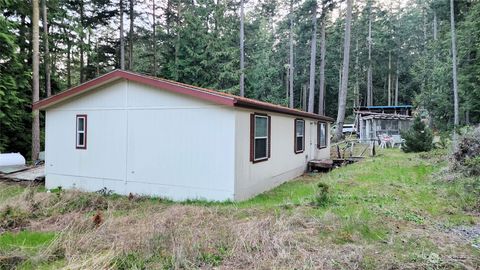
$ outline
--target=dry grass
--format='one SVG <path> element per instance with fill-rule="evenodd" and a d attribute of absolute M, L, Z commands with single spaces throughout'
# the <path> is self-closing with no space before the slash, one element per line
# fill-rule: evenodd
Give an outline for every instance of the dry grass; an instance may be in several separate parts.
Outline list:
<path fill-rule="evenodd" d="M 398 269 L 478 269 L 480 265 L 480 253 L 459 236 L 443 229 L 446 226 L 454 226 L 453 221 L 463 224 L 478 223 L 480 217 L 462 210 L 466 202 L 462 200 L 463 193 L 451 183 L 440 184 L 427 176 L 436 171 L 430 163 L 416 156 L 387 151 L 376 159 L 336 170 L 329 174 L 305 177 L 243 203 L 217 204 L 199 202 L 180 204 L 145 198 L 133 198 L 69 191 L 47 193 L 37 187 L 30 187 L 0 200 L 0 213 L 7 205 L 16 211 L 27 214 L 22 229 L 38 232 L 57 232 L 56 238 L 37 252 L 27 253 L 19 249 L 3 250 L 0 246 L 0 257 L 15 258 L 17 266 L 24 269 L 43 267 L 47 269 L 180 269 Z M 332 192 L 330 201 L 324 207 L 315 207 L 309 203 L 315 196 L 315 187 L 319 180 L 328 183 Z M 392 171 L 379 175 L 376 169 L 387 165 L 404 174 L 397 176 Z"/>

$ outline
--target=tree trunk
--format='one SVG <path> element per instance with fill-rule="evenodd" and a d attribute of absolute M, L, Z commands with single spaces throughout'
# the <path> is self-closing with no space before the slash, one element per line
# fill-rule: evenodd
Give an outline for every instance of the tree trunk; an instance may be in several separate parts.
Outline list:
<path fill-rule="evenodd" d="M 244 84 L 244 0 L 241 0 L 240 17 L 240 73 L 241 71 L 240 78 L 240 96 L 244 96 L 245 95 Z"/>
<path fill-rule="evenodd" d="M 32 46 L 33 44 L 32 52 L 32 79 L 33 77 L 32 86 L 32 103 L 39 101 L 39 5 L 38 0 L 32 0 L 32 6 L 33 10 L 32 15 Z M 32 110 L 32 142 L 31 157 L 32 161 L 37 160 L 40 149 L 40 127 L 39 110 Z"/>
<path fill-rule="evenodd" d="M 125 68 L 125 59 L 124 40 L 124 36 L 123 17 L 123 0 L 120 0 L 120 69 L 124 70 Z"/>
<path fill-rule="evenodd" d="M 134 0 L 130 0 L 129 7 L 130 26 L 129 33 L 129 70 L 133 70 L 134 57 L 133 52 L 133 43 L 134 37 L 133 39 L 134 33 Z"/>
<path fill-rule="evenodd" d="M 293 50 L 293 0 L 290 0 L 290 15 L 289 13 L 290 20 L 289 41 L 289 107 L 292 108 L 294 107 L 294 88 L 293 90 L 294 84 L 294 71 Z"/>
<path fill-rule="evenodd" d="M 434 18 L 433 16 L 433 40 L 434 38 L 433 47 L 433 66 L 431 69 L 432 73 L 433 73 L 435 68 L 437 65 L 437 51 L 438 51 L 437 47 L 438 41 L 437 43 L 438 35 L 438 31 L 437 14 L 435 8 L 433 11 Z M 432 78 L 432 87 L 435 91 L 437 87 L 437 78 L 433 77 Z M 433 117 L 430 117 L 431 121 L 433 121 Z"/>
<path fill-rule="evenodd" d="M 289 98 L 289 68 L 287 68 L 285 72 L 285 83 L 286 95 L 285 97 L 287 101 Z"/>
<path fill-rule="evenodd" d="M 80 8 L 80 22 L 81 26 L 80 33 L 80 40 L 79 44 L 80 50 L 80 83 L 83 83 L 84 81 L 84 6 L 83 1 L 81 1 Z"/>
<path fill-rule="evenodd" d="M 180 40 L 181 38 L 180 33 L 180 29 L 181 9 L 181 2 L 179 2 L 178 7 L 178 14 L 176 22 L 177 33 L 177 37 L 175 45 L 175 54 L 174 58 L 175 68 L 175 72 L 174 77 L 177 82 L 179 78 L 179 59 L 178 59 L 180 47 Z"/>
<path fill-rule="evenodd" d="M 314 111 L 314 98 L 315 80 L 315 76 L 316 54 L 316 49 L 317 33 L 316 35 L 317 29 L 317 2 L 315 1 L 312 14 L 312 36 L 311 45 L 310 68 L 310 77 L 309 86 L 308 103 L 308 107 L 307 111 L 311 113 L 315 112 Z"/>
<path fill-rule="evenodd" d="M 88 36 L 87 37 L 86 49 L 87 48 L 85 55 L 86 55 L 86 63 L 87 71 L 91 65 L 91 53 L 92 55 L 91 48 L 91 37 L 92 33 L 91 28 L 88 28 L 87 31 Z M 87 80 L 89 79 L 89 75 L 87 72 L 85 75 L 85 80 Z"/>
<path fill-rule="evenodd" d="M 55 63 L 57 62 L 58 50 L 52 50 L 50 53 L 50 73 L 50 78 L 54 78 L 57 70 L 56 67 Z M 57 48 L 59 44 L 55 43 L 53 45 L 54 48 Z M 56 93 L 51 92 L 52 95 Z"/>
<path fill-rule="evenodd" d="M 166 9 L 165 11 L 166 29 L 167 36 L 169 36 L 171 31 L 171 0 L 167 0 Z"/>
<path fill-rule="evenodd" d="M 454 7 L 454 1 L 450 0 L 450 12 L 451 34 L 452 57 L 452 74 L 453 84 L 454 106 L 454 138 L 453 136 L 454 142 L 454 146 L 456 142 L 456 129 L 459 124 L 459 109 L 458 92 L 457 69 L 457 64 L 456 37 L 455 30 Z"/>
<path fill-rule="evenodd" d="M 358 105 L 359 106 L 360 101 L 359 90 L 359 47 L 358 38 L 356 41 L 355 56 L 356 54 L 355 63 L 355 80 L 354 95 L 353 106 L 355 109 Z"/>
<path fill-rule="evenodd" d="M 423 45 L 426 46 L 427 38 L 427 25 L 426 6 L 424 5 L 422 9 L 423 26 L 421 27 L 423 27 L 424 43 Z"/>
<path fill-rule="evenodd" d="M 99 53 L 98 38 L 97 39 L 95 44 L 96 58 L 96 77 L 99 77 L 100 75 L 100 66 L 99 57 Z"/>
<path fill-rule="evenodd" d="M 42 3 L 43 17 L 44 47 L 45 50 L 44 53 L 45 77 L 46 85 L 46 89 L 47 97 L 51 96 L 51 89 L 50 68 L 50 57 L 49 46 L 48 29 L 48 25 L 47 8 L 46 1 L 48 0 L 43 0 Z"/>
<path fill-rule="evenodd" d="M 345 26 L 344 49 L 343 62 L 343 66 L 341 86 L 341 90 L 339 93 L 339 97 L 337 119 L 337 125 L 336 132 L 335 136 L 337 140 L 343 137 L 343 126 L 345 117 L 346 105 L 347 93 L 348 89 L 349 67 L 350 45 L 350 36 L 351 28 L 352 12 L 353 0 L 347 0 L 347 10 Z"/>
<path fill-rule="evenodd" d="M 71 80 L 71 43 L 69 33 L 66 33 L 67 37 L 67 74 L 67 84 L 68 88 L 71 88 L 72 85 Z"/>
<path fill-rule="evenodd" d="M 155 1 L 157 0 L 152 0 L 152 9 L 153 13 L 152 14 L 152 22 L 153 20 L 152 29 L 152 35 L 153 41 L 152 39 L 153 45 L 153 76 L 157 77 L 157 73 L 156 69 L 157 67 L 156 58 L 156 54 L 157 50 L 156 45 L 156 24 L 155 20 L 156 12 L 155 13 L 156 9 Z"/>
<path fill-rule="evenodd" d="M 338 92 L 340 95 L 340 93 L 342 89 L 342 70 L 343 70 L 341 66 L 339 69 L 339 78 L 338 82 L 339 80 L 338 87 Z"/>
<path fill-rule="evenodd" d="M 304 84 L 302 86 L 302 110 L 307 111 L 307 86 L 308 85 Z"/>
<path fill-rule="evenodd" d="M 391 51 L 389 51 L 388 66 L 388 100 L 387 102 L 388 106 L 391 106 L 391 88 L 392 84 L 391 75 Z"/>
<path fill-rule="evenodd" d="M 427 53 L 427 25 L 426 9 L 425 4 L 424 4 L 422 8 L 422 14 L 423 22 L 422 26 L 423 30 L 423 46 L 422 50 L 424 55 L 428 54 Z M 426 82 L 427 68 L 426 70 L 427 62 L 426 64 L 426 59 L 424 56 L 423 61 L 422 80 L 420 88 L 421 88 L 421 92 L 424 92 L 425 90 Z"/>
<path fill-rule="evenodd" d="M 399 90 L 399 60 L 397 56 L 396 73 L 395 90 L 394 101 L 394 105 L 397 106 L 398 106 Z"/>
<path fill-rule="evenodd" d="M 321 115 L 325 115 L 325 110 L 324 106 L 325 102 L 325 61 L 326 48 L 325 39 L 326 41 L 325 34 L 325 23 L 326 19 L 325 8 L 326 7 L 322 6 L 321 39 L 321 46 L 320 50 L 321 56 L 320 68 L 319 97 L 319 109 L 318 113 Z"/>
<path fill-rule="evenodd" d="M 369 0 L 369 16 L 368 37 L 368 61 L 367 82 L 367 106 L 373 106 L 373 89 L 372 70 L 372 34 L 371 27 L 372 23 L 371 12 L 371 3 Z"/>

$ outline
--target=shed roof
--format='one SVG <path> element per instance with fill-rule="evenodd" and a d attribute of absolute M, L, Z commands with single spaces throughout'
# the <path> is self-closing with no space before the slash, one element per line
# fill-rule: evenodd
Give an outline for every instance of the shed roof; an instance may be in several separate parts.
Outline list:
<path fill-rule="evenodd" d="M 410 109 L 414 107 L 411 105 L 398 105 L 396 106 L 361 106 L 357 108 L 364 109 Z"/>
<path fill-rule="evenodd" d="M 36 110 L 44 110 L 55 104 L 68 100 L 76 96 L 89 91 L 107 83 L 122 79 L 128 80 L 147 85 L 160 89 L 182 94 L 209 101 L 218 104 L 234 107 L 241 107 L 269 111 L 327 121 L 334 122 L 333 118 L 286 107 L 279 105 L 238 96 L 222 92 L 181 83 L 173 81 L 122 70 L 115 70 L 113 71 L 84 83 L 34 103 L 31 107 Z"/>
<path fill-rule="evenodd" d="M 390 120 L 412 120 L 412 117 L 407 115 L 393 114 L 378 114 L 372 113 L 374 114 L 369 114 L 361 117 L 361 119 L 366 120 L 371 119 Z"/>

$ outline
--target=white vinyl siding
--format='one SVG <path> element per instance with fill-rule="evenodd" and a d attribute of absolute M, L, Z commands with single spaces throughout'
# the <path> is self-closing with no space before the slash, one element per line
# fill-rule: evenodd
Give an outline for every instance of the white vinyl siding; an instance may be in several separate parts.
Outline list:
<path fill-rule="evenodd" d="M 234 200 L 234 160 L 235 112 L 228 108 L 194 98 L 123 80 L 109 84 L 64 103 L 60 103 L 48 109 L 46 113 L 46 188 L 54 188 L 61 186 L 66 189 L 74 188 L 86 191 L 95 191 L 106 188 L 118 194 L 133 194 L 157 196 L 177 200 L 196 199 L 219 200 Z M 77 115 L 86 115 L 86 146 L 88 151 L 76 149 Z M 183 169 L 187 163 L 189 170 Z"/>

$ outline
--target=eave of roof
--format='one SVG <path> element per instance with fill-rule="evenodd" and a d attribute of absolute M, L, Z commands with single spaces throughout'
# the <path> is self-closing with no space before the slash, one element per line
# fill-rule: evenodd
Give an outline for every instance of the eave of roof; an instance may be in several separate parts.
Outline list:
<path fill-rule="evenodd" d="M 172 92 L 183 94 L 222 105 L 234 107 L 242 107 L 252 109 L 256 109 L 298 116 L 331 122 L 334 122 L 333 118 L 328 117 L 269 103 L 216 91 L 176 82 L 126 71 L 120 70 L 115 70 L 111 72 L 52 96 L 34 103 L 31 107 L 35 110 L 44 110 L 53 105 L 69 99 L 73 97 L 96 88 L 100 86 L 119 79 L 124 79 L 136 82 Z"/>
<path fill-rule="evenodd" d="M 413 108 L 413 105 L 396 105 L 387 106 L 378 105 L 374 106 L 360 106 L 355 108 L 366 109 L 364 108 L 369 109 L 406 109 Z"/>
<path fill-rule="evenodd" d="M 414 118 L 412 117 L 407 115 L 389 114 L 372 114 L 361 117 L 361 118 L 365 120 L 372 119 L 393 120 L 411 120 Z"/>

